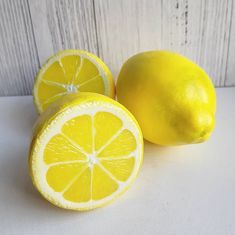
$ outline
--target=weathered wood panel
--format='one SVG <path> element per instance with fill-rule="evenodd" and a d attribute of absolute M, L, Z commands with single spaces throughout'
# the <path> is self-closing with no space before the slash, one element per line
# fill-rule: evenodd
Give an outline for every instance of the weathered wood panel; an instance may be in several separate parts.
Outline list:
<path fill-rule="evenodd" d="M 111 0 L 96 0 L 95 7 L 99 47 L 101 56 L 109 65 L 116 75 L 124 60 L 132 54 L 141 51 L 153 49 L 163 49 L 172 50 L 181 53 L 195 61 L 207 71 L 216 86 L 230 85 L 235 84 L 235 80 L 230 78 L 233 73 L 227 73 L 228 55 L 229 47 L 233 44 L 230 39 L 232 17 L 235 18 L 232 11 L 233 0 L 203 0 L 199 1 L 191 0 L 171 0 L 153 1 L 143 0 L 139 1 L 131 0 L 121 0 L 117 1 Z M 232 71 L 235 60 L 234 52 L 229 54 L 229 63 Z M 226 78 L 229 83 L 226 83 Z"/>
<path fill-rule="evenodd" d="M 35 43 L 30 13 L 27 0 L 1 0 L 0 3 L 0 95 L 14 95 L 31 94 L 31 90 L 35 74 L 39 66 L 37 51 L 35 45 Z"/>
<path fill-rule="evenodd" d="M 95 0 L 95 10 L 97 26 L 98 43 L 101 58 L 106 62 L 116 77 L 120 69 L 123 62 L 130 56 L 143 50 L 157 49 L 161 48 L 161 25 L 162 21 L 161 14 L 161 1 L 155 1 L 143 0 L 139 1 L 131 0 L 121 0 L 117 1 L 113 0 L 108 0 L 104 1 L 100 0 Z"/>
<path fill-rule="evenodd" d="M 163 48 L 174 50 L 183 54 L 194 60 L 208 72 L 215 85 L 219 86 L 224 84 L 225 76 L 225 66 L 227 58 L 228 46 L 227 35 L 229 32 L 229 28 L 230 12 L 228 12 L 229 5 L 231 1 L 210 0 L 204 1 L 183 0 L 174 2 L 169 0 L 165 0 L 164 3 L 165 10 L 163 16 L 164 17 L 163 26 L 164 24 L 162 40 L 164 43 Z"/>
<path fill-rule="evenodd" d="M 29 2 L 30 8 L 32 15 L 32 21 L 34 29 L 39 57 L 41 65 L 50 56 L 54 53 L 64 49 L 77 48 L 87 50 L 96 54 L 98 53 L 97 39 L 96 32 L 94 12 L 94 5 L 92 0 L 44 0 L 33 0 Z"/>
<path fill-rule="evenodd" d="M 75 48 L 84 49 L 94 53 L 101 57 L 110 68 L 116 78 L 123 62 L 130 56 L 141 51 L 160 49 L 174 50 L 194 60 L 206 70 L 216 86 L 231 86 L 235 84 L 235 0 L 137 0 L 39 0 L 0 0 L 0 95 L 22 95 L 31 93 L 33 79 L 40 65 L 51 55 L 62 49 Z"/>
<path fill-rule="evenodd" d="M 226 65 L 225 84 L 225 86 L 234 86 L 235 84 L 235 1 L 232 1 L 231 11 L 232 19 L 230 23 L 230 33 L 228 39 L 227 37 L 228 43 L 228 57 Z"/>

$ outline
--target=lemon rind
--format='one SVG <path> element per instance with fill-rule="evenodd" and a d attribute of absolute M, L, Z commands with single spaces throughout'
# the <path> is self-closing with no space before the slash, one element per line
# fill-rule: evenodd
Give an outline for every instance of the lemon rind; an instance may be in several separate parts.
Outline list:
<path fill-rule="evenodd" d="M 34 86 L 32 91 L 33 97 L 34 102 L 38 113 L 42 113 L 43 109 L 41 104 L 38 99 L 37 90 L 38 92 L 38 86 L 41 80 L 41 78 L 50 65 L 59 60 L 65 56 L 72 55 L 77 55 L 81 57 L 89 60 L 96 65 L 97 69 L 99 70 L 99 74 L 100 74 L 103 80 L 105 88 L 105 92 L 104 95 L 114 98 L 115 96 L 115 90 L 113 78 L 111 73 L 109 69 L 106 65 L 100 58 L 93 54 L 83 50 L 76 50 L 70 49 L 72 50 L 63 50 L 50 57 L 41 67 L 41 68 L 35 78 Z"/>
<path fill-rule="evenodd" d="M 141 167 L 143 159 L 143 137 L 139 127 L 136 121 L 132 115 L 121 105 L 113 105 L 113 102 L 117 103 L 106 97 L 106 98 L 112 101 L 112 102 L 108 103 L 101 100 L 93 102 L 84 102 L 78 105 L 74 104 L 68 106 L 59 112 L 52 116 L 49 122 L 41 128 L 39 132 L 35 136 L 34 140 L 32 144 L 30 156 L 29 161 L 30 169 L 30 173 L 34 184 L 40 193 L 49 201 L 53 204 L 59 207 L 67 209 L 76 210 L 89 210 L 97 208 L 109 203 L 113 201 L 127 190 L 133 182 L 137 176 Z M 126 123 L 124 123 L 126 129 L 130 130 L 134 134 L 137 143 L 136 156 L 135 166 L 131 175 L 123 187 L 104 199 L 82 203 L 76 203 L 70 202 L 65 199 L 61 196 L 60 198 L 53 195 L 53 190 L 48 186 L 47 188 L 45 182 L 40 182 L 45 178 L 41 173 L 40 169 L 42 170 L 43 166 L 41 165 L 40 158 L 42 161 L 42 152 L 44 148 L 42 146 L 46 144 L 52 136 L 56 134 L 55 129 L 55 124 L 59 129 L 64 121 L 79 115 L 85 114 L 94 115 L 95 112 L 100 111 L 105 111 L 105 110 L 110 112 L 119 117 L 123 122 L 123 118 Z M 53 131 L 49 137 L 48 133 L 52 127 L 53 125 Z M 97 95 L 100 96 L 102 99 L 102 95 Z M 45 175 L 46 168 L 44 172 Z"/>

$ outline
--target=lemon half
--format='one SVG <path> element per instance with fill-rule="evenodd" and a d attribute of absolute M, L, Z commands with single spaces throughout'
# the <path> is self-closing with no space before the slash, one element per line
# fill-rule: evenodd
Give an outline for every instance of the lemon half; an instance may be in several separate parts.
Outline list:
<path fill-rule="evenodd" d="M 80 91 L 89 92 L 93 92 L 102 94 L 113 98 L 115 93 L 114 85 L 111 73 L 105 64 L 96 56 L 92 54 L 82 50 L 64 50 L 49 58 L 48 60 L 42 67 L 36 77 L 34 86 L 33 91 L 34 99 L 38 112 L 40 113 L 45 110 L 48 106 L 56 100 L 64 95 L 71 93 L 76 93 Z"/>
<path fill-rule="evenodd" d="M 30 173 L 34 184 L 38 190 L 47 200 L 56 205 L 63 208 L 75 210 L 87 210 L 99 207 L 113 200 L 127 189 L 136 177 L 142 164 L 143 152 L 143 139 L 141 131 L 134 117 L 121 105 L 115 101 L 105 96 L 97 94 L 84 92 L 79 94 L 71 94 L 64 97 L 50 106 L 39 118 L 35 128 L 33 139 L 31 146 L 29 159 Z"/>

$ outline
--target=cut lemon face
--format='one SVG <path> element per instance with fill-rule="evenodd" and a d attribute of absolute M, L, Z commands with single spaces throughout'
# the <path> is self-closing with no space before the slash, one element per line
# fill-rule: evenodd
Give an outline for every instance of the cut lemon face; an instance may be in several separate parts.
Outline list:
<path fill-rule="evenodd" d="M 96 56 L 92 54 L 85 51 L 79 50 L 64 50 L 51 57 L 42 67 L 36 77 L 33 91 L 35 104 L 39 113 L 43 112 L 49 105 L 62 96 L 71 93 L 76 93 L 80 91 L 85 92 L 90 92 L 99 93 L 113 98 L 115 91 L 112 76 L 109 70 L 105 64 Z"/>
<path fill-rule="evenodd" d="M 31 146 L 29 162 L 32 179 L 34 184 L 41 194 L 48 200 L 59 207 L 76 210 L 87 210 L 99 207 L 115 199 L 127 189 L 136 177 L 142 164 L 143 150 L 143 139 L 141 131 L 134 117 L 121 105 L 115 101 L 102 95 L 87 92 L 83 93 L 67 95 L 55 103 L 40 116 L 35 129 L 35 133 Z"/>

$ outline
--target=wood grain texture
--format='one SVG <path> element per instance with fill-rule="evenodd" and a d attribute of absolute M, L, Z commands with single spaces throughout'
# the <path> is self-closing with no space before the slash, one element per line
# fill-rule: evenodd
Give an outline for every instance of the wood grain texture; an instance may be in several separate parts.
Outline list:
<path fill-rule="evenodd" d="M 0 3 L 0 95 L 14 95 L 31 94 L 32 86 L 35 74 L 39 66 L 38 58 L 36 49 L 35 44 L 33 31 L 32 26 L 31 17 L 28 6 L 28 0 L 1 0 Z"/>
<path fill-rule="evenodd" d="M 230 53 L 228 58 L 229 47 L 233 44 L 230 39 L 232 17 L 235 18 L 232 14 L 232 10 L 233 0 L 203 0 L 199 1 L 191 0 L 171 0 L 153 1 L 143 0 L 139 1 L 131 0 L 122 0 L 118 1 L 110 0 L 97 0 L 95 3 L 95 8 L 100 55 L 109 65 L 116 75 L 120 68 L 122 63 L 131 55 L 139 51 L 161 49 L 172 50 L 180 53 L 192 59 L 205 69 L 208 73 L 216 86 L 222 86 L 235 84 L 235 78 L 231 78 L 235 60 L 234 52 Z M 227 61 L 229 57 L 230 68 L 229 73 L 227 73 Z M 229 83 L 226 83 L 226 78 Z"/>
<path fill-rule="evenodd" d="M 231 11 L 232 19 L 230 23 L 230 28 L 229 32 L 230 32 L 228 39 L 229 50 L 228 51 L 228 57 L 226 66 L 227 66 L 225 77 L 225 86 L 234 86 L 235 84 L 235 1 L 232 1 Z"/>
<path fill-rule="evenodd" d="M 101 57 L 111 70 L 116 80 L 120 67 L 128 57 L 141 51 L 163 49 L 176 51 L 192 59 L 206 70 L 210 76 L 215 86 L 235 86 L 235 0 L 133 0 L 31 0 L 0 0 L 0 95 L 19 95 L 30 94 L 34 77 L 40 65 L 42 65 L 48 57 L 62 49 L 75 48 L 87 50 Z"/>
<path fill-rule="evenodd" d="M 29 2 L 31 13 L 33 14 L 32 21 L 36 38 L 36 42 L 39 56 L 40 64 L 44 63 L 47 58 L 53 54 L 63 49 L 67 49 L 74 48 L 87 50 L 97 55 L 98 51 L 97 41 L 94 12 L 94 5 L 92 0 L 68 0 L 33 0 Z"/>
<path fill-rule="evenodd" d="M 155 1 L 143 0 L 139 1 L 133 0 L 121 0 L 117 1 L 113 0 L 95 0 L 95 10 L 97 26 L 98 44 L 101 58 L 105 61 L 112 71 L 115 77 L 117 76 L 123 62 L 130 56 L 141 51 L 161 48 L 161 1 Z"/>

